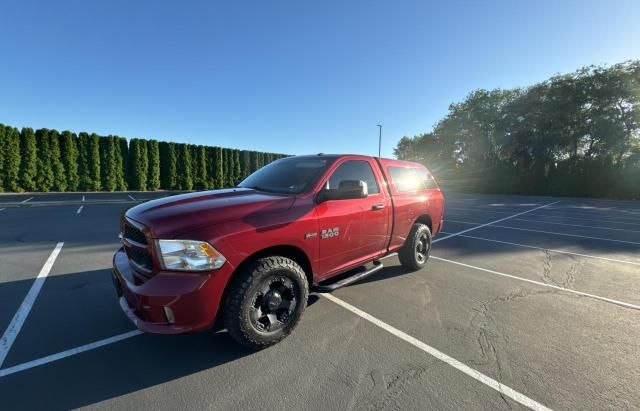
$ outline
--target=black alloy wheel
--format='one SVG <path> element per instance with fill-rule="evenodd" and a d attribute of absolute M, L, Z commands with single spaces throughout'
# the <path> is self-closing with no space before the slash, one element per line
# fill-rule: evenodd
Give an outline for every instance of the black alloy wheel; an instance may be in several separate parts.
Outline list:
<path fill-rule="evenodd" d="M 290 320 L 295 309 L 298 303 L 298 293 L 294 284 L 289 278 L 282 276 L 271 276 L 263 280 L 256 291 L 250 313 L 251 323 L 255 330 L 262 333 L 269 333 L 277 331 L 285 327 Z"/>

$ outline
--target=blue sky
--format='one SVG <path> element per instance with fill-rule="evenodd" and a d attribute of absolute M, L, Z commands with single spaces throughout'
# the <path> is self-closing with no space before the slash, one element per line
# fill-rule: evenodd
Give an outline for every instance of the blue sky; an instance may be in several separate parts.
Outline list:
<path fill-rule="evenodd" d="M 614 63 L 640 56 L 640 3 L 636 1 L 325 1 L 115 1 L 56 1 L 0 0 L 0 123 L 81 131 L 296 154 L 323 152 L 377 153 L 377 123 L 384 124 L 383 155 L 390 156 L 397 139 L 427 131 L 445 114 L 449 103 L 463 99 L 472 89 L 523 86 L 589 64 Z"/>

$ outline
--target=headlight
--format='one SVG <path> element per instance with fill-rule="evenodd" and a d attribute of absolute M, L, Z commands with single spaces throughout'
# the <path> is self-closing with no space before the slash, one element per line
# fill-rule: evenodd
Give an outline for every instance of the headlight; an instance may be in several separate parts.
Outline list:
<path fill-rule="evenodd" d="M 207 242 L 187 240 L 158 240 L 157 243 L 160 254 L 160 258 L 163 268 L 167 270 L 190 271 L 202 271 L 218 269 L 226 262 L 226 258 Z"/>

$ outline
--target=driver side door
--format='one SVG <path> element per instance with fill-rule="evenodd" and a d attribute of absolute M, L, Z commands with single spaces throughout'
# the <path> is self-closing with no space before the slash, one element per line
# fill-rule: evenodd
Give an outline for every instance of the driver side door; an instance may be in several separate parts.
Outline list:
<path fill-rule="evenodd" d="M 390 224 L 389 218 L 390 204 L 388 197 L 383 191 L 383 187 L 373 170 L 372 165 L 368 159 L 345 160 L 337 167 L 325 182 L 324 189 L 337 189 L 342 181 L 357 180 L 365 182 L 367 187 L 368 195 L 363 198 L 324 201 L 316 207 L 319 220 L 319 266 L 322 277 L 326 278 L 337 272 L 374 258 L 383 252 L 387 244 Z"/>

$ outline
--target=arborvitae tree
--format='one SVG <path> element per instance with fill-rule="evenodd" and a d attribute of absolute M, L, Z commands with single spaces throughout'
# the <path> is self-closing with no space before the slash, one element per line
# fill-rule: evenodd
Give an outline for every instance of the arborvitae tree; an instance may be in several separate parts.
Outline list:
<path fill-rule="evenodd" d="M 161 165 L 160 170 L 161 188 L 167 190 L 176 188 L 177 182 L 177 157 L 174 143 L 160 142 L 159 145 Z"/>
<path fill-rule="evenodd" d="M 20 181 L 19 185 L 26 191 L 35 191 L 37 188 L 36 184 L 37 162 L 37 149 L 35 133 L 32 128 L 24 128 L 21 130 L 19 143 L 21 164 L 20 165 Z"/>
<path fill-rule="evenodd" d="M 68 187 L 65 169 L 62 160 L 60 148 L 60 136 L 57 130 L 51 130 L 49 133 L 50 155 L 50 159 L 53 176 L 53 180 L 52 189 L 59 192 L 66 191 Z"/>
<path fill-rule="evenodd" d="M 255 151 L 251 151 L 250 154 L 250 170 L 252 174 L 254 172 L 259 168 L 258 163 L 258 153 Z"/>
<path fill-rule="evenodd" d="M 233 184 L 234 186 L 238 184 L 242 179 L 241 178 L 242 169 L 241 166 L 241 161 L 240 150 L 236 149 L 232 149 L 233 167 L 232 171 L 233 175 Z"/>
<path fill-rule="evenodd" d="M 77 191 L 79 187 L 78 164 L 78 155 L 77 136 L 69 131 L 63 131 L 60 138 L 60 142 L 61 160 L 65 171 L 67 186 L 67 190 L 72 191 Z"/>
<path fill-rule="evenodd" d="M 127 189 L 124 164 L 124 160 L 122 152 L 123 142 L 126 149 L 126 139 L 117 136 L 113 136 L 112 139 L 115 168 L 115 183 L 116 181 L 115 189 L 119 191 L 126 191 Z"/>
<path fill-rule="evenodd" d="M 207 189 L 214 189 L 215 187 L 214 175 L 215 171 L 214 161 L 215 159 L 215 152 L 214 147 L 206 146 L 204 147 L 206 156 L 205 162 L 206 164 L 207 176 L 206 185 Z"/>
<path fill-rule="evenodd" d="M 160 158 L 159 145 L 157 140 L 147 140 L 148 160 L 148 172 L 147 189 L 151 191 L 159 190 L 160 184 Z"/>
<path fill-rule="evenodd" d="M 80 132 L 78 136 L 78 165 L 79 185 L 79 189 L 83 191 L 89 190 L 92 185 L 90 176 L 89 171 L 89 135 L 84 132 Z"/>
<path fill-rule="evenodd" d="M 123 191 L 128 189 L 131 180 L 129 156 L 129 146 L 126 138 L 119 137 L 119 147 L 120 155 L 122 159 L 122 180 L 119 180 L 118 189 Z"/>
<path fill-rule="evenodd" d="M 186 144 L 178 144 L 178 160 L 177 167 L 178 173 L 177 178 L 178 184 L 178 188 L 182 190 L 191 190 L 193 187 L 191 158 L 190 147 Z"/>
<path fill-rule="evenodd" d="M 247 176 L 251 174 L 251 161 L 250 152 L 244 149 L 241 153 L 241 176 L 240 180 L 244 180 Z"/>
<path fill-rule="evenodd" d="M 190 161 L 191 169 L 191 176 L 193 184 L 193 189 L 197 188 L 196 187 L 198 177 L 197 156 L 197 147 L 196 145 L 188 144 L 191 162 Z"/>
<path fill-rule="evenodd" d="M 132 177 L 131 186 L 132 189 L 140 191 L 144 191 L 147 189 L 148 167 L 148 154 L 146 141 L 141 139 L 132 139 L 130 143 L 130 161 Z"/>
<path fill-rule="evenodd" d="M 223 165 L 222 148 L 218 147 L 214 147 L 214 159 L 213 163 L 214 165 L 214 169 L 213 174 L 214 188 L 218 189 L 223 187 L 224 183 Z"/>
<path fill-rule="evenodd" d="M 229 163 L 228 186 L 233 188 L 236 184 L 237 173 L 236 162 L 235 150 L 233 149 L 228 149 Z"/>
<path fill-rule="evenodd" d="M 231 165 L 230 160 L 230 152 L 227 148 L 222 148 L 222 185 L 221 183 L 222 188 L 229 187 L 230 175 Z"/>
<path fill-rule="evenodd" d="M 5 126 L 0 122 L 0 192 L 4 191 L 5 179 L 5 160 L 4 162 L 6 146 L 5 134 L 6 134 L 5 130 Z"/>
<path fill-rule="evenodd" d="M 99 143 L 101 167 L 100 166 L 101 174 L 101 182 L 102 190 L 107 191 L 114 191 L 117 187 L 117 175 L 116 152 L 118 150 L 114 136 L 108 136 L 106 137 L 101 137 Z"/>
<path fill-rule="evenodd" d="M 38 129 L 35 134 L 36 136 L 37 156 L 36 187 L 38 191 L 46 192 L 50 191 L 53 185 L 53 176 L 51 152 L 50 144 L 49 131 L 48 129 Z"/>
<path fill-rule="evenodd" d="M 22 190 L 20 179 L 21 154 L 20 149 L 21 140 L 19 131 L 15 128 L 6 126 L 4 128 L 4 142 L 3 146 L 4 150 L 4 163 L 2 167 L 4 170 L 4 186 L 6 191 L 17 192 Z"/>
<path fill-rule="evenodd" d="M 195 171 L 193 176 L 194 184 L 195 189 L 202 190 L 206 188 L 207 184 L 207 179 L 206 154 L 206 148 L 201 145 L 199 146 L 194 146 L 195 151 L 195 155 L 193 158 L 193 163 Z"/>
<path fill-rule="evenodd" d="M 97 134 L 93 133 L 89 136 L 88 144 L 89 172 L 89 176 L 91 183 L 89 189 L 93 191 L 99 191 L 101 187 L 100 154 L 100 138 Z"/>

